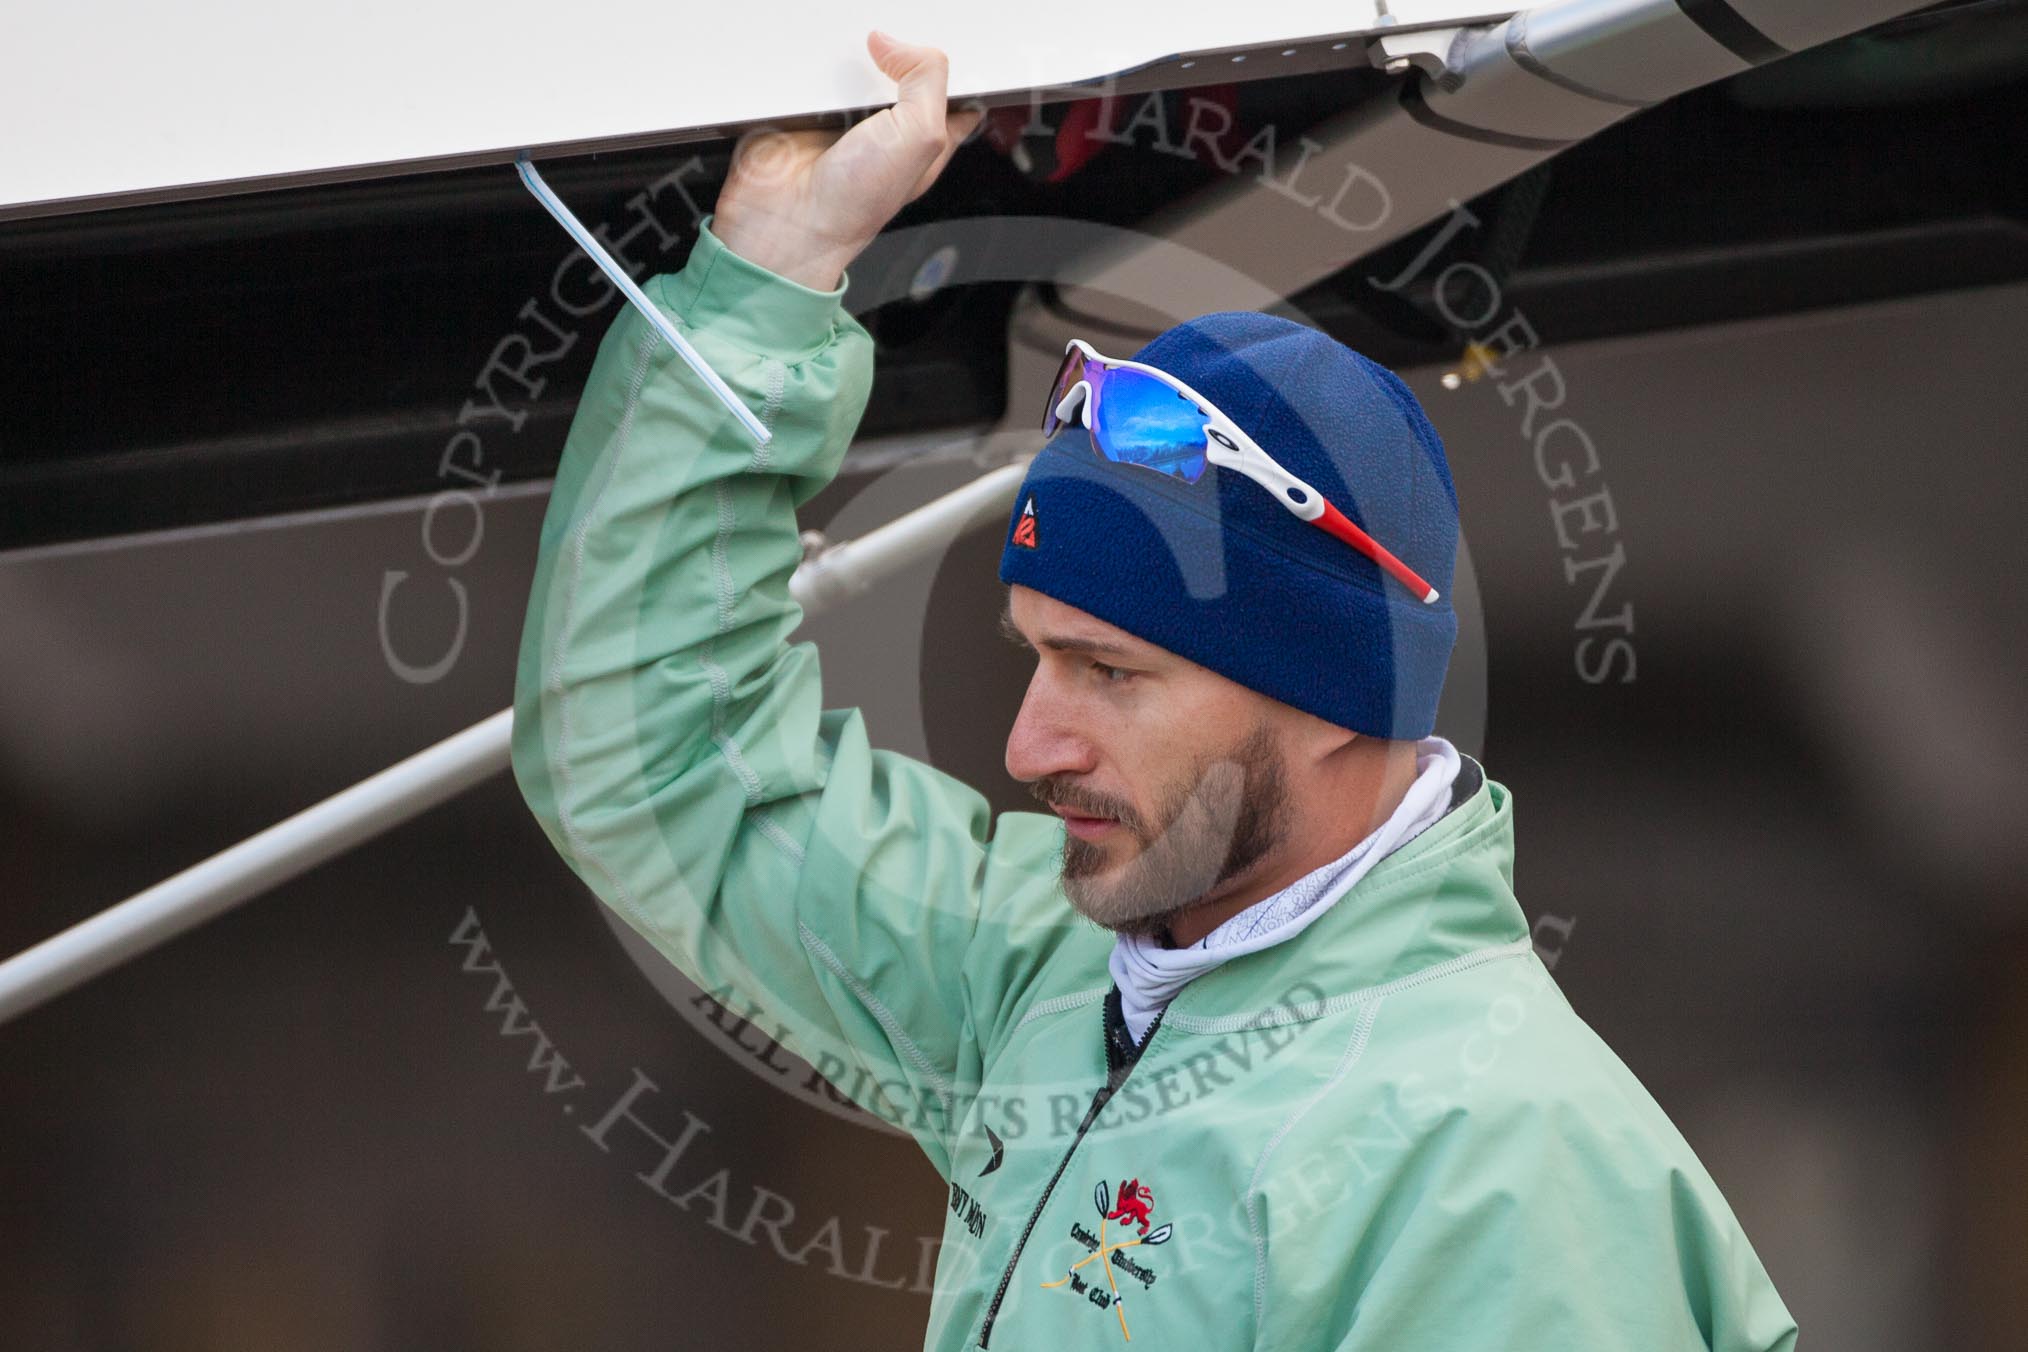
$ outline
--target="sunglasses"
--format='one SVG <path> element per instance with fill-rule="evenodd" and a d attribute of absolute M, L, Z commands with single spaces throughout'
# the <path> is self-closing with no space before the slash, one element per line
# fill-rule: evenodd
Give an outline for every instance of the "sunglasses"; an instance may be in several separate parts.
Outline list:
<path fill-rule="evenodd" d="M 1360 551 L 1426 604 L 1438 601 L 1438 591 L 1340 512 L 1312 487 L 1286 470 L 1213 405 L 1180 380 L 1152 366 L 1103 356 L 1082 340 L 1073 338 L 1053 383 L 1041 429 L 1050 437 L 1076 413 L 1090 433 L 1093 444 L 1109 462 L 1148 469 L 1195 485 L 1209 463 L 1241 473 L 1273 494 L 1291 513 Z"/>

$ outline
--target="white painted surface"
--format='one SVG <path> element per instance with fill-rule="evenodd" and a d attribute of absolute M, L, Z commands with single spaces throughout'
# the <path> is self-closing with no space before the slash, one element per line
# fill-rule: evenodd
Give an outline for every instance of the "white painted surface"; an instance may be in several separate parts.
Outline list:
<path fill-rule="evenodd" d="M 833 0 L 776 0 L 764 6 L 651 3 L 647 0 L 424 2 L 413 0 L 187 0 L 174 6 L 134 0 L 43 0 L 7 6 L 0 33 L 0 217 L 54 202 L 75 210 L 141 195 L 190 195 L 197 184 L 228 190 L 310 175 L 357 177 L 360 169 L 485 155 L 505 161 L 521 148 L 600 142 L 886 103 L 893 90 L 865 53 L 865 32 L 875 24 L 906 40 L 936 43 L 951 55 L 953 97 L 1094 79 L 1178 53 L 1309 39 L 1374 27 L 1373 0 L 1279 0 L 1271 6 L 1215 3 L 1088 5 L 1045 20 L 1035 6 L 951 6 L 944 0 L 885 0 L 877 7 L 842 7 Z M 1391 14 L 1409 24 L 1489 12 L 1461 0 L 1394 0 Z M 1280 53 L 1254 53 L 1249 74 Z"/>

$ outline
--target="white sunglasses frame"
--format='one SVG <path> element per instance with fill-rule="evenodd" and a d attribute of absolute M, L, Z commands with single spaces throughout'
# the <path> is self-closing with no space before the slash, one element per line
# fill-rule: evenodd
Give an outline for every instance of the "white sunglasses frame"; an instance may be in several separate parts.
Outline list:
<path fill-rule="evenodd" d="M 1360 550 L 1427 605 L 1439 600 L 1438 591 L 1329 503 L 1322 494 L 1274 460 L 1250 436 L 1212 403 L 1176 376 L 1147 364 L 1105 356 L 1082 339 L 1070 338 L 1064 349 L 1066 356 L 1073 349 L 1107 367 L 1136 370 L 1153 377 L 1184 395 L 1207 417 L 1206 458 L 1210 463 L 1237 471 L 1269 491 L 1292 514 Z M 1051 409 L 1059 423 L 1066 423 L 1074 412 L 1087 432 L 1092 429 L 1093 392 L 1089 381 L 1080 376 Z"/>

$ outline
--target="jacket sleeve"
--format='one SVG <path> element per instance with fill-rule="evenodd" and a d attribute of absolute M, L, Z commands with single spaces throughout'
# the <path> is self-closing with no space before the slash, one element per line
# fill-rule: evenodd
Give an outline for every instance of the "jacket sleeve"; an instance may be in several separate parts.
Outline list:
<path fill-rule="evenodd" d="M 1008 901 L 1048 886 L 1046 829 L 1039 814 L 1006 814 L 998 840 L 983 796 L 927 765 L 871 749 L 859 710 L 823 710 L 816 646 L 787 641 L 802 615 L 787 586 L 801 555 L 795 512 L 835 475 L 871 392 L 872 338 L 839 304 L 846 285 L 819 293 L 730 252 L 705 220 L 686 266 L 643 287 L 774 436 L 760 448 L 682 359 L 629 307 L 604 336 L 562 456 L 544 524 L 517 665 L 511 768 L 532 813 L 563 858 L 600 899 L 708 992 L 732 991 L 789 1031 L 784 1041 L 859 1103 L 910 1130 L 946 1174 L 951 1114 L 977 1080 L 979 1031 L 1022 997 L 1010 957 L 991 957 L 992 977 L 978 981 L 980 910 L 989 893 Z"/>

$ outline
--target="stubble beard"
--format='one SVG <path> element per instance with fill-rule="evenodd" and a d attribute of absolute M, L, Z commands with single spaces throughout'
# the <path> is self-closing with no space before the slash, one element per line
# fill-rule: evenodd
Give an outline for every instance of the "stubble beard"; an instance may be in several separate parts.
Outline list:
<path fill-rule="evenodd" d="M 1107 845 L 1065 835 L 1062 886 L 1073 908 L 1096 923 L 1117 933 L 1155 937 L 1217 887 L 1249 868 L 1276 847 L 1285 835 L 1287 786 L 1283 764 L 1268 724 L 1263 720 L 1229 749 L 1203 759 L 1171 789 L 1159 807 L 1159 821 L 1151 826 L 1124 804 L 1087 795 L 1041 780 L 1031 787 L 1036 796 L 1077 811 L 1113 817 L 1141 843 L 1138 851 L 1121 863 L 1111 864 Z"/>

